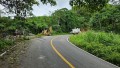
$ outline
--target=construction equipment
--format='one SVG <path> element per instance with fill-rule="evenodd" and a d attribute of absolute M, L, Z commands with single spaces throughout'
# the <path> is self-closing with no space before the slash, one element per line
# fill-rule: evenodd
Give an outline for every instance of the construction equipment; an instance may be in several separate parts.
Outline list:
<path fill-rule="evenodd" d="M 52 25 L 51 27 L 44 29 L 42 32 L 43 35 L 50 36 L 52 32 Z"/>

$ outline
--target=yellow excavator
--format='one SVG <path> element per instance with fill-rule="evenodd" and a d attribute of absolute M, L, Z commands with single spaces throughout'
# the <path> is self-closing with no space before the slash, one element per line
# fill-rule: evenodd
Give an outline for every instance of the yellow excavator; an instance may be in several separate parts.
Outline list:
<path fill-rule="evenodd" d="M 43 30 L 42 33 L 43 35 L 50 36 L 53 30 L 52 31 L 52 26 L 50 26 L 50 27 Z"/>

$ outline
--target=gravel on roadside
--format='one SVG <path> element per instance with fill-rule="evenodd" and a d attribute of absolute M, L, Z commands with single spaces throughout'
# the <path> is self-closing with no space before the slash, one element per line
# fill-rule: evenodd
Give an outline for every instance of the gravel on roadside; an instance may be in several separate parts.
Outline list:
<path fill-rule="evenodd" d="M 29 45 L 30 40 L 26 40 L 28 41 L 22 41 L 17 43 L 16 46 L 6 53 L 4 56 L 0 57 L 0 68 L 19 68 L 20 62 L 20 56 L 23 56 L 25 53 Z"/>

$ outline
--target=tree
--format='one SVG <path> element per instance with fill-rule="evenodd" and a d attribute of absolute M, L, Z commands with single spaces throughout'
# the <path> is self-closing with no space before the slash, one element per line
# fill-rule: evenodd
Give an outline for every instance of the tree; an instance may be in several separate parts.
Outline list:
<path fill-rule="evenodd" d="M 16 30 L 14 29 L 17 29 L 21 31 L 25 29 L 30 28 L 26 25 L 30 25 L 25 23 L 26 21 L 26 19 L 25 18 L 31 15 L 32 15 L 32 6 L 35 5 L 39 5 L 39 2 L 36 0 L 0 0 L 0 5 L 4 6 L 5 10 L 6 8 L 8 12 L 14 14 L 15 14 L 15 19 L 13 20 L 8 23 L 9 22 L 5 22 L 1 21 L 0 24 L 0 29 L 2 29 L 2 28 L 7 31 L 11 30 L 14 31 Z M 50 3 L 52 6 L 56 5 L 56 4 L 55 0 L 40 0 L 40 2 L 42 2 L 44 4 Z M 45 24 L 41 24 L 37 23 L 37 24 L 33 22 L 32 25 L 33 28 L 35 25 L 35 29 L 40 29 L 42 25 L 43 25 L 47 26 Z M 2 30 L 1 34 L 3 32 Z M 5 27 L 7 28 L 4 28 Z"/>
<path fill-rule="evenodd" d="M 110 1 L 108 0 L 70 0 L 70 5 L 73 6 L 77 6 L 78 8 L 83 7 L 83 6 L 88 8 L 88 10 L 94 12 L 92 11 L 97 11 L 101 10 L 105 5 L 106 7 L 106 4 Z"/>
<path fill-rule="evenodd" d="M 63 32 L 70 32 L 73 28 L 77 27 L 76 28 L 78 27 L 79 28 L 84 28 L 85 24 L 84 25 L 85 19 L 84 17 L 79 17 L 79 15 L 70 10 L 69 10 L 65 8 L 58 10 L 53 13 L 52 16 L 55 18 L 53 19 L 56 24 L 56 26 L 57 24 L 59 28 L 56 30 L 61 30 Z"/>
<path fill-rule="evenodd" d="M 112 6 L 114 5 L 110 5 L 104 8 L 99 12 L 96 13 L 91 17 L 90 22 L 92 25 L 93 29 L 97 30 L 101 30 L 109 32 L 113 31 L 111 32 L 114 32 L 119 33 L 120 31 L 119 32 L 120 28 L 120 12 L 119 14 L 120 10 L 120 6 L 118 5 L 114 6 L 116 5 Z"/>
<path fill-rule="evenodd" d="M 0 0 L 0 4 L 9 10 L 9 12 L 16 14 L 16 17 L 19 18 L 25 18 L 27 16 L 31 15 L 32 13 L 31 14 L 32 8 L 32 6 L 35 4 L 39 5 L 37 4 L 39 4 L 38 1 L 34 0 Z M 44 4 L 51 3 L 49 4 L 54 5 L 57 3 L 53 0 L 39 0 Z"/>
<path fill-rule="evenodd" d="M 42 32 L 44 29 L 49 28 L 52 24 L 53 26 L 52 20 L 51 22 L 51 17 L 49 16 L 40 16 L 38 17 L 33 17 L 27 18 L 27 22 L 24 24 L 26 24 L 26 28 L 31 31 L 31 33 L 37 34 Z"/>

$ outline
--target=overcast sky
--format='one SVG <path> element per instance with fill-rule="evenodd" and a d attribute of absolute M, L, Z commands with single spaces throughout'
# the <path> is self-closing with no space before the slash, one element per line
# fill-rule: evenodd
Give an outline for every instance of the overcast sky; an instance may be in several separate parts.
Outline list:
<path fill-rule="evenodd" d="M 46 5 L 45 3 L 44 6 L 41 2 L 39 6 L 35 5 L 33 7 L 33 13 L 36 17 L 37 16 L 50 15 L 51 13 L 58 9 L 65 8 L 71 9 L 71 6 L 69 4 L 69 0 L 56 0 L 57 4 L 56 6 L 52 6 L 49 4 Z M 4 9 L 3 8 L 0 4 L 0 9 Z M 5 16 L 6 16 L 6 15 L 5 14 Z"/>
<path fill-rule="evenodd" d="M 52 6 L 49 4 L 45 5 L 44 6 L 41 2 L 39 6 L 34 5 L 33 8 L 33 13 L 36 17 L 37 16 L 50 15 L 51 13 L 58 9 L 65 8 L 71 9 L 71 6 L 69 4 L 69 0 L 55 0 L 57 1 L 57 5 L 56 6 Z"/>

